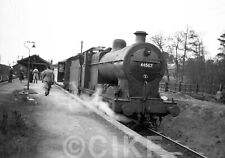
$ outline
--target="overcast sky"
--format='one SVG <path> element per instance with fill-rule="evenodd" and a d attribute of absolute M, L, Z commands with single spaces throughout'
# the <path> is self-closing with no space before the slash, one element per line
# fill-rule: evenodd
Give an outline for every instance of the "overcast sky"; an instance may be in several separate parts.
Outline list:
<path fill-rule="evenodd" d="M 225 32 L 225 0 L 135 0 L 0 0 L 0 47 L 1 63 L 6 64 L 11 63 L 19 58 L 28 56 L 28 49 L 24 47 L 24 41 L 35 41 L 37 47 L 31 50 L 31 55 L 38 54 L 43 58 L 47 60 L 53 59 L 54 63 L 67 58 L 80 52 L 80 41 L 84 40 L 84 50 L 94 46 L 111 46 L 114 38 L 121 38 L 126 40 L 128 45 L 134 43 L 134 37 L 133 33 L 138 30 L 146 31 L 150 36 L 160 32 L 166 35 L 171 35 L 177 31 L 184 30 L 187 25 L 196 30 L 203 40 L 210 57 L 215 56 L 218 52 L 219 43 L 217 39 L 221 34 Z"/>

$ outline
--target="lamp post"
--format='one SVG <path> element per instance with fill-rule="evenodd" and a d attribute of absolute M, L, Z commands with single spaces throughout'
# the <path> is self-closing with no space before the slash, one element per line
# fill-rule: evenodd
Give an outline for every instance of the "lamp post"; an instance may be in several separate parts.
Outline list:
<path fill-rule="evenodd" d="M 81 53 L 82 55 L 83 45 L 83 41 L 81 41 Z"/>
<path fill-rule="evenodd" d="M 27 86 L 27 90 L 29 90 L 29 86 L 30 76 L 30 48 L 25 44 L 28 43 L 33 44 L 32 47 L 35 48 L 35 42 L 31 41 L 25 41 L 24 43 L 24 47 L 28 49 L 29 51 L 28 64 L 28 77 Z"/>

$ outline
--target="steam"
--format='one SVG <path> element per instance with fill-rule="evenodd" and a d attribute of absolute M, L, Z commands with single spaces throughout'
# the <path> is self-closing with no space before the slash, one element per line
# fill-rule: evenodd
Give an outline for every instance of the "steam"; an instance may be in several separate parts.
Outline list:
<path fill-rule="evenodd" d="M 106 114 L 107 115 L 115 120 L 119 121 L 120 122 L 127 123 L 132 122 L 136 122 L 136 121 L 125 116 L 121 114 L 116 113 L 110 108 L 108 103 L 104 101 L 103 102 L 103 97 L 101 96 L 102 92 L 102 88 L 98 87 L 100 88 L 96 88 L 96 90 L 92 96 L 90 96 L 86 94 L 82 94 L 81 96 L 77 96 L 77 98 L 79 101 L 79 102 L 84 104 L 90 109 L 94 109 Z M 75 104 L 67 104 L 67 106 L 60 107 L 58 108 L 63 109 L 69 112 L 77 111 L 75 106 L 73 105 Z M 69 85 L 69 91 L 75 95 L 76 95 L 77 89 L 78 91 L 77 86 L 74 82 L 70 82 Z"/>
<path fill-rule="evenodd" d="M 131 122 L 135 122 L 135 120 L 129 118 L 123 115 L 116 113 L 110 108 L 108 103 L 103 101 L 103 97 L 101 96 L 102 90 L 101 88 L 97 88 L 95 92 L 92 96 L 82 95 L 81 97 L 83 101 L 84 99 L 86 103 L 89 107 L 91 109 L 95 108 L 104 113 L 110 117 L 118 121 L 125 123 Z"/>
<path fill-rule="evenodd" d="M 73 95 L 75 91 L 76 93 L 78 90 L 77 86 L 78 87 L 74 82 L 73 82 L 70 82 L 69 84 L 69 88 L 72 94 L 73 92 Z"/>

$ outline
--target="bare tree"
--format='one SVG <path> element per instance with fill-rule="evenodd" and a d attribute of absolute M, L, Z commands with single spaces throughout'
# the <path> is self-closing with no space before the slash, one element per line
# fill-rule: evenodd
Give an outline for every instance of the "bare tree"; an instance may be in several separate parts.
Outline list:
<path fill-rule="evenodd" d="M 158 48 L 159 46 L 159 48 L 163 54 L 164 57 L 166 61 L 166 73 L 168 82 L 170 81 L 168 67 L 167 63 L 168 53 L 167 54 L 164 50 L 166 49 L 166 40 L 167 40 L 164 36 L 163 38 L 163 34 L 156 34 L 156 35 L 151 37 L 150 39 Z"/>
<path fill-rule="evenodd" d="M 185 69 L 184 71 L 185 66 L 185 62 L 187 51 L 188 47 L 187 49 L 188 37 L 189 29 L 187 26 L 186 30 L 187 31 L 183 33 L 184 43 L 184 51 L 182 65 L 182 69 L 181 80 L 183 83 L 184 79 L 184 73 Z"/>
<path fill-rule="evenodd" d="M 165 43 L 166 41 L 165 42 L 166 38 L 163 37 L 163 34 L 156 34 L 156 35 L 151 37 L 150 40 L 157 46 L 158 46 L 161 51 L 164 52 Z"/>
<path fill-rule="evenodd" d="M 175 57 L 176 71 L 176 82 L 178 82 L 179 78 L 179 66 L 178 55 L 178 51 L 181 50 L 181 47 L 183 43 L 182 32 L 176 32 L 174 36 L 171 40 L 173 41 L 172 44 L 172 46 L 175 50 Z"/>
<path fill-rule="evenodd" d="M 223 33 L 218 39 L 220 43 L 220 46 L 222 47 L 218 48 L 222 51 L 221 52 L 217 54 L 217 58 L 218 58 L 217 62 L 219 74 L 218 75 L 218 79 L 220 83 L 220 84 L 225 85 L 225 33 Z"/>
<path fill-rule="evenodd" d="M 169 60 L 172 64 L 174 60 L 174 62 L 176 66 L 176 69 L 174 77 L 175 77 L 177 82 L 181 80 L 183 83 L 184 81 L 184 77 L 186 74 L 186 77 L 191 78 L 188 75 L 192 74 L 193 75 L 194 74 L 187 71 L 191 71 L 194 67 L 193 62 L 195 65 L 195 70 L 192 70 L 197 74 L 202 74 L 198 76 L 197 77 L 196 82 L 199 81 L 199 78 L 202 78 L 203 75 L 205 70 L 205 51 L 203 43 L 199 36 L 194 30 L 188 27 L 187 26 L 186 31 L 180 31 L 175 33 L 172 37 L 166 38 L 161 34 L 155 34 L 157 35 L 151 37 L 150 39 L 163 53 L 166 60 L 166 73 L 168 81 L 170 81 L 168 66 L 168 62 Z M 186 69 L 187 65 L 189 67 Z M 224 38 L 225 40 L 225 36 L 224 34 Z"/>
<path fill-rule="evenodd" d="M 190 29 L 187 25 L 186 31 L 181 33 L 182 36 L 181 36 L 183 40 L 183 51 L 182 62 L 182 66 L 181 81 L 184 82 L 185 66 L 186 59 L 188 59 L 187 54 L 187 52 L 193 52 L 194 48 L 193 50 L 193 43 L 195 43 L 195 41 L 198 37 L 198 36 L 193 29 Z"/>

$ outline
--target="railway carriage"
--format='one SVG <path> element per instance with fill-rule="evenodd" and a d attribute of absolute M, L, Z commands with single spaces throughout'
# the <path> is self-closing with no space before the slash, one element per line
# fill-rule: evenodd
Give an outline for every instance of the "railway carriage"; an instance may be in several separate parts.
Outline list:
<path fill-rule="evenodd" d="M 5 65 L 1 64 L 0 65 L 0 82 L 8 81 L 8 77 L 10 66 Z"/>

